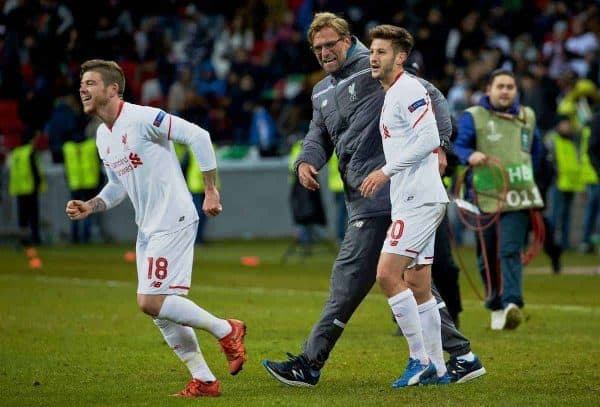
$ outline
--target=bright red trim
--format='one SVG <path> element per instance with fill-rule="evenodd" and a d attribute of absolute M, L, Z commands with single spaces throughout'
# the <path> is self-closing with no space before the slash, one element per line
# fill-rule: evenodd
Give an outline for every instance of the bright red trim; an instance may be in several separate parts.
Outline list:
<path fill-rule="evenodd" d="M 170 289 L 184 289 L 189 290 L 190 288 L 191 287 L 183 286 L 169 286 Z"/>
<path fill-rule="evenodd" d="M 429 110 L 429 103 L 428 101 L 426 110 L 421 114 L 414 124 L 412 128 L 414 129 L 419 122 Z"/>
<path fill-rule="evenodd" d="M 112 129 L 113 127 L 120 115 L 123 107 L 124 105 L 124 101 L 122 100 L 120 100 L 117 112 L 117 114 L 113 123 L 113 126 L 107 126 L 108 130 L 112 132 Z"/>
<path fill-rule="evenodd" d="M 424 257 L 424 259 L 429 260 L 430 259 L 434 259 L 434 257 L 432 256 L 428 256 L 430 257 Z"/>
<path fill-rule="evenodd" d="M 399 73 L 394 80 L 390 85 L 389 87 L 391 88 L 402 75 L 405 72 L 403 71 Z"/>
<path fill-rule="evenodd" d="M 406 252 L 412 253 L 417 255 L 420 253 L 417 251 L 409 249 L 405 249 Z"/>

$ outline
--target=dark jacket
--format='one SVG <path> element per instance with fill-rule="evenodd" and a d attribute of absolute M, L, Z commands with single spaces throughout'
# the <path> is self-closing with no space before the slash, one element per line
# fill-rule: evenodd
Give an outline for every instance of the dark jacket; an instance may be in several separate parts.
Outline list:
<path fill-rule="evenodd" d="M 599 178 L 600 176 L 600 111 L 597 111 L 592 117 L 590 125 L 591 131 L 591 135 L 589 141 L 588 148 L 588 152 L 591 163 Z"/>
<path fill-rule="evenodd" d="M 346 61 L 338 71 L 329 75 L 314 86 L 312 94 L 313 115 L 308 132 L 303 141 L 303 148 L 294 166 L 296 173 L 299 163 L 306 162 L 319 169 L 326 164 L 334 150 L 339 158 L 339 171 L 344 184 L 345 194 L 348 209 L 349 221 L 390 214 L 389 182 L 371 198 L 364 198 L 360 195 L 359 188 L 367 174 L 384 166 L 385 161 L 379 128 L 379 119 L 385 95 L 380 83 L 372 78 L 369 60 L 369 50 L 354 37 Z M 449 139 L 451 128 L 449 121 L 443 125 L 450 129 L 445 136 Z"/>

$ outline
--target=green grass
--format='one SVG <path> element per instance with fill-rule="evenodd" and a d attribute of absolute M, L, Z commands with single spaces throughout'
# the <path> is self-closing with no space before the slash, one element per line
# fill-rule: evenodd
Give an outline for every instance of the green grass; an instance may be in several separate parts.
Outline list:
<path fill-rule="evenodd" d="M 41 248 L 42 270 L 29 270 L 25 253 L 0 246 L 0 406 L 161 406 L 203 403 L 213 405 L 343 406 L 366 405 L 476 406 L 565 405 L 598 405 L 600 401 L 600 295 L 600 277 L 596 275 L 575 275 L 525 274 L 526 323 L 514 332 L 491 332 L 488 315 L 462 276 L 461 281 L 465 311 L 461 314 L 462 330 L 471 340 L 474 351 L 480 356 L 489 373 L 481 379 L 462 385 L 391 390 L 390 385 L 404 369 L 407 356 L 406 340 L 394 336 L 386 301 L 376 288 L 359 308 L 331 356 L 318 386 L 313 389 L 290 388 L 273 381 L 259 363 L 264 358 L 283 359 L 286 351 L 297 353 L 319 314 L 326 297 L 333 254 L 323 250 L 308 258 L 293 257 L 285 266 L 278 262 L 288 242 L 270 241 L 217 242 L 196 251 L 194 281 L 190 298 L 218 316 L 242 318 L 249 327 L 247 342 L 249 360 L 240 376 L 229 377 L 225 360 L 212 336 L 202 331 L 197 334 L 206 359 L 222 383 L 222 398 L 207 400 L 179 400 L 166 395 L 179 391 L 188 380 L 188 372 L 164 343 L 152 321 L 138 311 L 135 303 L 136 275 L 133 265 L 123 260 L 123 254 L 134 246 L 74 246 Z M 567 254 L 564 266 L 599 266 L 599 257 Z M 240 266 L 241 255 L 260 255 L 261 265 L 254 268 Z M 464 261 L 478 285 L 472 250 L 463 249 Z M 541 255 L 531 266 L 548 267 L 548 261 Z"/>

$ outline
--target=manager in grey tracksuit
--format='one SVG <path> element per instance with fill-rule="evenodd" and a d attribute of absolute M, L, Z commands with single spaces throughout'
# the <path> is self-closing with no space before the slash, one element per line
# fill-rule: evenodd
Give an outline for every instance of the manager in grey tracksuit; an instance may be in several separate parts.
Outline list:
<path fill-rule="evenodd" d="M 355 37 L 347 34 L 336 41 L 332 40 L 313 50 L 322 67 L 329 75 L 315 85 L 312 95 L 313 114 L 309 130 L 303 142 L 303 147 L 294 167 L 302 185 L 311 190 L 320 188 L 314 176 L 328 161 L 334 150 L 339 158 L 339 169 L 344 185 L 349 221 L 345 236 L 332 270 L 329 296 L 321 316 L 304 345 L 303 356 L 314 370 L 320 370 L 355 310 L 376 282 L 376 270 L 381 250 L 391 218 L 391 208 L 388 184 L 372 197 L 366 199 L 360 195 L 359 188 L 363 180 L 368 174 L 384 165 L 385 161 L 378 123 L 384 99 L 384 92 L 379 82 L 371 77 L 369 61 L 369 50 Z M 452 355 L 461 355 L 470 352 L 470 343 L 455 327 L 446 309 L 442 307 L 440 311 L 442 319 L 442 334 L 444 349 Z M 432 84 L 420 79 L 430 93 L 443 145 L 448 146 L 451 127 L 449 114 L 444 97 Z M 435 297 L 441 302 L 439 294 L 434 290 Z"/>

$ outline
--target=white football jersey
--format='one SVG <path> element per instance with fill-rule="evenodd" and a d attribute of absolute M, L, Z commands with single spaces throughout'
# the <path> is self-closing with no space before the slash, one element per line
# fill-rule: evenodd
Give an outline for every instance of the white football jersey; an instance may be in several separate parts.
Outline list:
<path fill-rule="evenodd" d="M 402 73 L 386 92 L 379 125 L 381 134 L 386 163 L 382 170 L 387 176 L 391 175 L 390 194 L 392 206 L 392 218 L 397 219 L 403 208 L 412 208 L 431 203 L 448 203 L 448 197 L 439 173 L 439 163 L 437 153 L 440 141 L 429 95 L 421 83 L 415 78 Z"/>
<path fill-rule="evenodd" d="M 140 230 L 146 235 L 179 229 L 199 219 L 175 153 L 173 143 L 170 139 L 171 134 L 178 131 L 170 115 L 159 109 L 121 102 L 120 111 L 112 129 L 103 124 L 98 127 L 96 142 L 99 153 L 105 167 L 124 187 L 135 209 L 135 220 Z"/>

